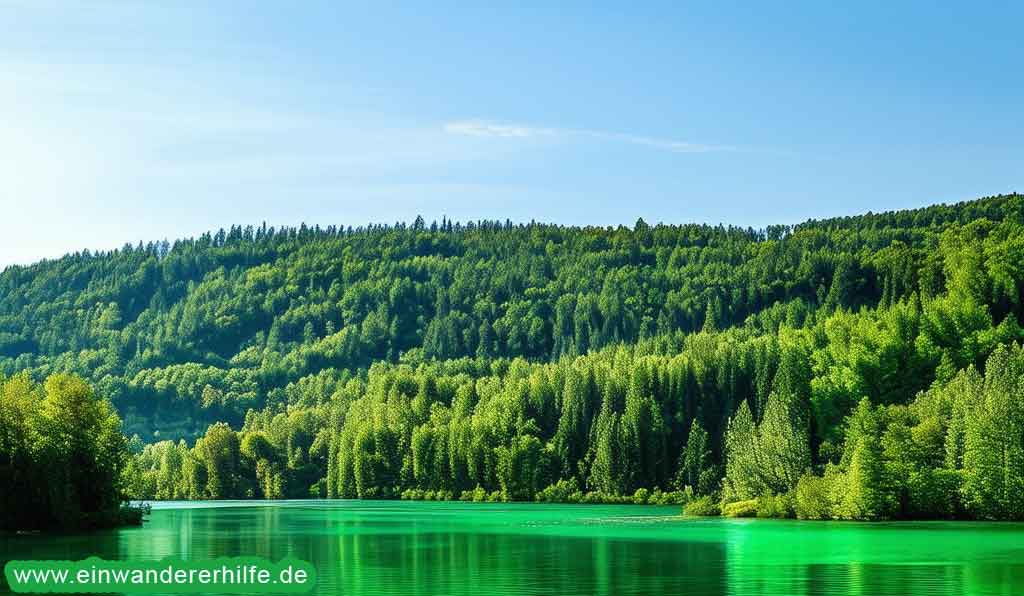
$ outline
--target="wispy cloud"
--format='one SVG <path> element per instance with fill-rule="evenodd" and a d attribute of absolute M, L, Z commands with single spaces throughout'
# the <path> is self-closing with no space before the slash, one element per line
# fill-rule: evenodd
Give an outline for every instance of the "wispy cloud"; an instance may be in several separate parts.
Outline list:
<path fill-rule="evenodd" d="M 555 129 L 532 127 L 513 124 L 496 123 L 478 120 L 466 120 L 446 123 L 444 127 L 445 131 L 451 134 L 457 134 L 482 137 L 508 137 L 523 138 L 547 136 L 555 136 L 560 132 Z"/>
<path fill-rule="evenodd" d="M 503 123 L 476 119 L 449 122 L 444 125 L 444 131 L 450 134 L 481 137 L 528 139 L 526 138 L 580 138 L 645 146 L 663 150 L 684 153 L 699 153 L 717 151 L 734 151 L 735 147 L 696 143 L 672 139 L 588 129 L 577 129 L 540 127 L 511 123 Z"/>

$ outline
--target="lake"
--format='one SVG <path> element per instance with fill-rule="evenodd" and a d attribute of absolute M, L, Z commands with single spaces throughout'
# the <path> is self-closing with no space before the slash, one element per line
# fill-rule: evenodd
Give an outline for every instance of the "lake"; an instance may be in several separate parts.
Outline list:
<path fill-rule="evenodd" d="M 684 519 L 676 507 L 356 501 L 289 501 L 275 502 L 157 503 L 146 526 L 77 536 L 21 536 L 0 538 L 0 559 L 80 559 L 93 554 L 109 559 L 211 558 L 221 556 L 253 555 L 275 560 L 291 556 L 312 562 L 318 570 L 317 594 L 519 595 L 732 594 L 1024 594 L 1024 524 L 936 522 L 880 524 L 770 520 Z"/>

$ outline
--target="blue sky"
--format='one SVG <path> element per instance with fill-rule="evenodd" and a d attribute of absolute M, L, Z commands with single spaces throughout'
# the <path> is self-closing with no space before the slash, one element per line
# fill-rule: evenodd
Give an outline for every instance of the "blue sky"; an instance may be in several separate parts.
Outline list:
<path fill-rule="evenodd" d="M 427 218 L 540 220 L 571 224 L 703 222 L 761 226 L 827 216 L 912 207 L 1024 189 L 1024 47 L 1019 32 L 1024 6 L 1019 3 L 645 3 L 643 7 L 619 3 L 407 3 L 388 7 L 334 2 L 59 2 L 47 0 L 0 0 L 0 265 L 29 262 L 84 248 L 107 249 L 132 241 L 188 236 L 234 224 L 358 224 Z"/>

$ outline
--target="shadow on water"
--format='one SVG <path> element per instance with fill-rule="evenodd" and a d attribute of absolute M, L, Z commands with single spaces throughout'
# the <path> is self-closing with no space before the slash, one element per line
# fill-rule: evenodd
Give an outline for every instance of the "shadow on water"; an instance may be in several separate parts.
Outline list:
<path fill-rule="evenodd" d="M 289 502 L 277 504 L 159 505 L 146 526 L 81 536 L 11 536 L 0 538 L 0 559 L 79 559 L 92 555 L 110 559 L 156 560 L 168 556 L 196 559 L 243 555 L 277 560 L 288 556 L 310 561 L 318 568 L 318 594 L 618 595 L 623 594 L 1007 594 L 1024 592 L 1024 526 L 950 523 L 881 525 L 719 520 L 685 520 L 675 515 L 675 508 L 648 507 L 375 502 Z"/>

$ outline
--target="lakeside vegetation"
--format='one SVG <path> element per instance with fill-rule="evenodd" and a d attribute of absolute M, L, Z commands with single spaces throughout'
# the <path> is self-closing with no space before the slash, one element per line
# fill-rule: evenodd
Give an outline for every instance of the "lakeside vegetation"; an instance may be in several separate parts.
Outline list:
<path fill-rule="evenodd" d="M 310 497 L 685 503 L 688 513 L 817 519 L 1024 519 L 1024 330 L 1024 196 L 1007 195 L 947 206 L 833 219 L 757 230 L 693 225 L 586 228 L 492 222 L 286 229 L 238 227 L 196 239 L 74 255 L 0 273 L 0 369 L 11 386 L 70 372 L 91 383 L 124 417 L 128 454 L 116 479 L 133 497 L 153 499 L 290 498 Z M 19 462 L 12 441 L 3 440 L 0 461 Z M 11 416 L 0 417 L 0 438 L 11 435 Z M 4 389 L 4 413 L 15 403 Z M 26 390 L 40 404 L 51 397 Z M 99 436 L 95 425 L 80 433 Z"/>
<path fill-rule="evenodd" d="M 41 386 L 34 384 L 25 374 L 0 380 L 0 525 L 0 531 L 66 529 L 91 529 L 129 524 L 141 524 L 145 507 L 129 505 L 125 491 L 125 472 L 131 459 L 127 441 L 121 432 L 121 421 L 107 401 L 98 398 L 84 381 L 71 375 L 55 373 Z"/>

